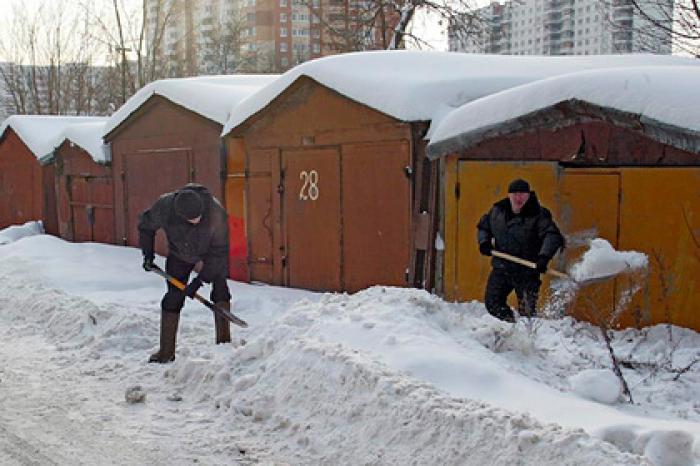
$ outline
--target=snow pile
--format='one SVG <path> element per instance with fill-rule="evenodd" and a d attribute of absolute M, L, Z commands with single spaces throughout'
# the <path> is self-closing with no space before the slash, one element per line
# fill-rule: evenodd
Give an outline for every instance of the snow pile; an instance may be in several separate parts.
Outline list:
<path fill-rule="evenodd" d="M 609 369 L 595 370 L 597 369 L 583 370 L 577 374 L 570 377 L 569 380 L 573 392 L 584 398 L 607 404 L 614 404 L 619 401 L 622 393 L 622 388 L 619 380 L 615 374 Z"/>
<path fill-rule="evenodd" d="M 43 225 L 41 221 L 29 221 L 22 225 L 13 225 L 1 230 L 0 231 L 0 245 L 8 244 L 16 241 L 21 238 L 35 235 L 39 235 L 44 233 Z"/>
<path fill-rule="evenodd" d="M 641 464 L 672 465 L 671 458 L 700 460 L 693 448 L 700 437 L 700 367 L 693 365 L 700 342 L 698 333 L 666 325 L 615 333 L 613 344 L 637 403 L 629 406 L 610 399 L 611 390 L 595 387 L 603 378 L 598 372 L 584 381 L 580 376 L 590 370 L 609 370 L 609 356 L 594 327 L 565 318 L 557 320 L 523 319 L 512 326 L 490 317 L 481 303 L 450 304 L 422 290 L 375 287 L 356 294 L 317 294 L 290 289 L 232 283 L 233 310 L 252 325 L 247 329 L 234 328 L 232 345 L 215 345 L 211 312 L 189 300 L 181 317 L 176 362 L 164 366 L 145 363 L 158 344 L 159 301 L 165 288 L 161 279 L 141 271 L 138 250 L 105 245 L 67 243 L 44 234 L 0 248 L 0 330 L 7 343 L 3 355 L 15 347 L 7 338 L 42 334 L 54 345 L 55 356 L 32 361 L 30 370 L 51 375 L 57 393 L 69 386 L 83 421 L 118 436 L 138 435 L 140 441 L 162 446 L 163 439 L 179 439 L 171 445 L 199 451 L 199 463 L 256 462 L 303 464 Z M 138 385 L 148 394 L 148 402 L 124 409 L 125 389 Z M 607 397 L 608 406 L 577 394 L 585 389 Z M 10 360 L 21 361 L 26 352 L 18 350 Z M 16 386 L 17 394 L 27 396 L 25 385 Z M 95 413 L 86 409 L 95 398 Z M 685 367 L 679 381 L 672 380 Z"/>
<path fill-rule="evenodd" d="M 76 145 L 88 153 L 95 162 L 103 164 L 110 161 L 108 158 L 108 150 L 102 139 L 102 134 L 108 118 L 104 118 L 100 120 L 74 124 L 67 126 L 54 140 L 50 145 L 55 149 L 59 148 L 66 140 L 72 144 Z"/>
<path fill-rule="evenodd" d="M 576 282 L 582 282 L 588 280 L 593 280 L 619 274 L 628 270 L 639 270 L 648 268 L 648 258 L 646 254 L 634 251 L 616 251 L 607 240 L 600 238 L 591 239 L 589 249 L 585 252 L 580 261 L 574 264 L 570 270 L 570 274 Z"/>

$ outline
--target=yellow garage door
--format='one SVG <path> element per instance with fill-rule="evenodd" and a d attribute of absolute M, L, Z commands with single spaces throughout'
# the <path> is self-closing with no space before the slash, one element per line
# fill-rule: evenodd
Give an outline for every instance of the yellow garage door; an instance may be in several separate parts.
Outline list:
<path fill-rule="evenodd" d="M 620 173 L 598 170 L 584 171 L 572 168 L 564 170 L 560 179 L 559 227 L 567 237 L 567 243 L 563 256 L 558 264 L 561 268 L 568 267 L 575 263 L 588 248 L 588 240 L 595 238 L 603 238 L 610 242 L 613 247 L 618 248 L 620 216 L 619 202 L 620 184 Z M 615 310 L 615 281 L 611 279 L 581 287 L 577 295 L 568 312 L 577 318 L 596 323 L 602 318 L 607 321 Z"/>

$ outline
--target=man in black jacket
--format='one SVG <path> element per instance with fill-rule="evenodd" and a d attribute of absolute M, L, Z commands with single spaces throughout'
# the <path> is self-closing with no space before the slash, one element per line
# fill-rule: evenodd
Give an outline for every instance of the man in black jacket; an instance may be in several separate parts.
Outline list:
<path fill-rule="evenodd" d="M 539 275 L 547 270 L 548 263 L 556 253 L 564 244 L 564 240 L 548 209 L 540 205 L 535 192 L 530 190 L 529 184 L 524 179 L 516 179 L 509 184 L 508 197 L 497 202 L 479 221 L 477 237 L 481 254 L 491 256 L 492 248 L 537 263 L 537 270 L 496 257 L 492 257 L 492 269 L 487 282 L 485 297 L 485 304 L 489 313 L 498 318 L 510 322 L 514 321 L 513 311 L 507 304 L 507 297 L 514 289 L 518 299 L 518 310 L 521 315 L 532 316 L 536 313 L 536 306 L 541 283 Z"/>
<path fill-rule="evenodd" d="M 165 267 L 168 274 L 184 283 L 188 282 L 190 274 L 198 262 L 202 260 L 202 267 L 198 275 L 189 282 L 183 292 L 168 282 L 168 289 L 161 302 L 161 317 L 160 350 L 149 358 L 149 362 L 167 363 L 175 359 L 176 338 L 180 313 L 186 296 L 192 298 L 203 283 L 212 283 L 211 300 L 222 308 L 229 309 L 231 296 L 227 286 L 229 243 L 229 234 L 227 213 L 216 198 L 203 186 L 196 184 L 189 184 L 176 191 L 162 195 L 153 206 L 141 214 L 138 227 L 140 243 L 144 259 L 143 268 L 148 272 L 153 265 L 155 236 L 158 229 L 163 229 L 168 239 L 168 254 Z M 228 320 L 215 315 L 216 344 L 230 342 L 230 329 Z"/>

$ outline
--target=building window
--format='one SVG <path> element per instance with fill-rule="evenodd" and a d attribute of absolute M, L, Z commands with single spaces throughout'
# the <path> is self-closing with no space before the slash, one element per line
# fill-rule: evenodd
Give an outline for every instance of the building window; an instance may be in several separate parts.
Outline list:
<path fill-rule="evenodd" d="M 280 52 L 287 52 L 288 48 L 288 44 L 285 42 L 281 42 L 280 45 Z"/>
<path fill-rule="evenodd" d="M 288 18 L 286 13 L 280 13 L 280 22 L 282 23 L 287 22 Z"/>
<path fill-rule="evenodd" d="M 313 45 L 313 50 L 316 54 L 320 53 L 320 44 L 316 43 L 314 44 Z"/>
<path fill-rule="evenodd" d="M 280 37 L 287 37 L 287 28 L 285 27 L 280 27 Z"/>
<path fill-rule="evenodd" d="M 279 4 L 281 8 L 282 7 L 286 7 L 287 5 L 287 0 L 280 0 Z"/>
<path fill-rule="evenodd" d="M 281 66 L 285 67 L 288 66 L 288 58 L 286 56 L 282 56 L 284 57 L 281 57 Z"/>

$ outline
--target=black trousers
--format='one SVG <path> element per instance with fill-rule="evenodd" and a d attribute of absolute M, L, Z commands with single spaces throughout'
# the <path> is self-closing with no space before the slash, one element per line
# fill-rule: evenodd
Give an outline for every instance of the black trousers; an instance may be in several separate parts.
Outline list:
<path fill-rule="evenodd" d="M 191 264 L 183 261 L 173 255 L 169 255 L 166 260 L 166 272 L 171 276 L 179 280 L 184 283 L 188 283 L 190 274 L 194 268 L 195 264 Z M 167 291 L 161 302 L 161 307 L 164 312 L 180 312 L 183 306 L 186 297 L 183 292 L 173 285 L 167 282 Z M 215 303 L 220 302 L 228 302 L 231 298 L 227 283 L 227 277 L 223 276 L 215 278 L 212 282 L 212 291 L 209 298 Z"/>
<path fill-rule="evenodd" d="M 533 317 L 536 313 L 536 307 L 541 281 L 538 273 L 527 270 L 517 270 L 493 268 L 488 279 L 485 296 L 485 304 L 489 313 L 502 320 L 512 320 L 514 316 L 511 308 L 507 304 L 507 297 L 514 289 L 518 300 L 518 311 L 520 315 Z"/>

